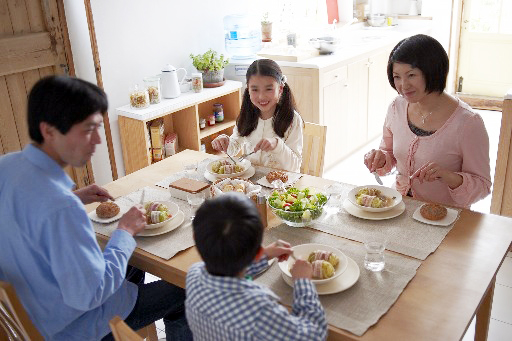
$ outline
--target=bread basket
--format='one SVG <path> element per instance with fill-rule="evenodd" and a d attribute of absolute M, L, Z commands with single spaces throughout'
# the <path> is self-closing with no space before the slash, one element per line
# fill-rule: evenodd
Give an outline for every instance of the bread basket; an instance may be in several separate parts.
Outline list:
<path fill-rule="evenodd" d="M 245 184 L 245 190 L 244 194 L 250 198 L 255 195 L 256 195 L 261 191 L 262 187 L 259 185 L 255 185 L 249 180 L 238 178 L 227 178 L 225 179 L 219 179 L 212 183 L 210 187 L 210 194 L 212 198 L 219 195 L 223 194 L 223 187 L 228 184 L 230 184 L 234 186 L 240 183 Z"/>

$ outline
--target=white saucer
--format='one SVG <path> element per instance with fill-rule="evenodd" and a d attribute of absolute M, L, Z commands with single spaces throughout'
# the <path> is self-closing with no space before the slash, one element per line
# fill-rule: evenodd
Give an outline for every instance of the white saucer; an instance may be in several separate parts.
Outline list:
<path fill-rule="evenodd" d="M 447 209 L 447 214 L 443 219 L 435 221 L 433 220 L 429 220 L 425 218 L 421 215 L 420 210 L 423 205 L 419 207 L 418 207 L 413 214 L 414 219 L 423 223 L 434 225 L 443 226 L 448 226 L 454 222 L 457 219 L 458 215 L 458 211 L 454 209 L 448 208 Z"/>
<path fill-rule="evenodd" d="M 184 217 L 184 213 L 180 210 L 175 216 L 176 217 L 172 219 L 166 224 L 158 228 L 148 230 L 144 230 L 135 236 L 140 237 L 155 236 L 167 233 L 172 231 L 179 227 L 184 221 L 185 215 Z"/>
<path fill-rule="evenodd" d="M 246 172 L 241 175 L 235 176 L 238 178 L 244 179 L 248 179 L 254 175 L 255 173 L 255 169 L 252 165 Z M 218 180 L 220 178 L 217 178 L 213 175 L 207 171 L 205 171 L 204 176 L 205 178 L 211 182 L 214 182 Z"/>
<path fill-rule="evenodd" d="M 403 201 L 392 209 L 387 211 L 381 212 L 371 212 L 365 211 L 357 207 L 350 202 L 348 198 L 343 201 L 343 208 L 350 214 L 356 217 L 369 220 L 381 220 L 390 219 L 398 216 L 405 211 L 405 205 Z"/>
<path fill-rule="evenodd" d="M 115 216 L 110 218 L 104 219 L 97 216 L 96 211 L 97 210 L 94 210 L 88 213 L 89 218 L 93 221 L 99 223 L 107 224 L 115 221 L 119 220 L 123 214 L 127 212 L 127 209 L 124 208 L 119 205 L 120 207 L 120 212 Z"/>
<path fill-rule="evenodd" d="M 360 274 L 360 270 L 358 266 L 354 260 L 347 256 L 348 262 L 348 266 L 344 273 L 333 280 L 323 284 L 315 284 L 317 291 L 319 295 L 325 295 L 337 293 L 348 289 L 356 283 L 359 278 Z M 287 284 L 293 287 L 293 280 L 282 273 L 283 278 Z"/>

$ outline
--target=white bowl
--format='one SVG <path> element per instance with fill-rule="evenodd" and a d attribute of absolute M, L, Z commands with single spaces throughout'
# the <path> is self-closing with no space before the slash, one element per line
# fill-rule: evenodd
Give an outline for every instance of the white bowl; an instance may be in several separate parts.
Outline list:
<path fill-rule="evenodd" d="M 245 159 L 240 162 L 237 162 L 237 164 L 243 165 L 244 169 L 243 171 L 229 174 L 219 174 L 212 171 L 212 167 L 213 163 L 222 160 L 226 160 L 232 163 L 232 161 L 228 158 L 223 158 L 225 159 L 220 159 L 213 161 L 208 164 L 206 168 L 208 172 L 217 178 L 228 178 L 237 177 L 242 175 L 251 167 L 251 163 L 249 160 Z M 236 160 L 238 159 L 234 158 L 236 162 Z"/>
<path fill-rule="evenodd" d="M 147 224 L 145 228 L 146 229 L 155 229 L 165 225 L 175 218 L 179 211 L 179 208 L 175 203 L 167 201 L 154 201 L 154 202 L 166 205 L 168 207 L 168 211 L 171 215 L 171 217 L 164 221 L 159 223 L 153 224 Z M 145 207 L 146 203 L 144 203 Z"/>
<path fill-rule="evenodd" d="M 335 268 L 335 272 L 333 276 L 329 278 L 325 279 L 312 279 L 312 283 L 320 284 L 328 282 L 341 275 L 346 269 L 348 265 L 348 259 L 345 254 L 338 249 L 327 245 L 321 244 L 303 244 L 292 247 L 294 255 L 297 259 L 307 260 L 311 252 L 319 250 L 333 252 L 339 259 L 339 263 Z M 283 275 L 291 279 L 292 277 L 290 272 L 290 268 L 294 262 L 293 258 L 289 257 L 288 260 L 278 263 Z"/>
<path fill-rule="evenodd" d="M 372 212 L 382 212 L 387 211 L 397 206 L 402 200 L 402 196 L 399 192 L 394 189 L 388 187 L 376 185 L 367 185 L 363 186 L 360 186 L 353 189 L 348 193 L 348 199 L 352 204 L 361 209 L 365 211 Z M 356 195 L 360 189 L 366 188 L 372 188 L 380 190 L 382 194 L 388 197 L 394 198 L 393 204 L 387 207 L 379 208 L 367 207 L 357 204 L 356 199 Z"/>

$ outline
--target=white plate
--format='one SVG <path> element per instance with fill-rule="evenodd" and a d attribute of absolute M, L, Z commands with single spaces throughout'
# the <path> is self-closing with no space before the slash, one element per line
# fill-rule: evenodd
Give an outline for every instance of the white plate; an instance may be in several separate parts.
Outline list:
<path fill-rule="evenodd" d="M 351 203 L 347 198 L 343 203 L 343 208 L 350 214 L 356 217 L 369 220 L 381 220 L 390 219 L 398 216 L 405 211 L 405 205 L 403 201 L 392 209 L 387 211 L 381 212 L 370 212 L 363 210 L 359 208 L 360 206 L 356 206 Z"/>
<path fill-rule="evenodd" d="M 209 174 L 218 179 L 221 178 L 241 177 L 246 171 L 252 166 L 250 161 L 246 159 L 243 160 L 237 163 L 243 166 L 244 170 L 243 171 L 230 174 L 220 174 L 216 173 L 211 170 L 212 165 L 216 162 L 225 160 L 231 162 L 229 163 L 233 162 L 227 158 L 222 159 L 214 160 L 207 165 L 206 170 Z"/>
<path fill-rule="evenodd" d="M 447 208 L 447 214 L 443 219 L 435 221 L 433 220 L 429 220 L 425 218 L 421 215 L 420 210 L 423 205 L 419 207 L 418 207 L 413 214 L 414 219 L 423 223 L 434 225 L 443 226 L 447 226 L 451 224 L 457 219 L 458 215 L 458 211 L 450 208 Z"/>
<path fill-rule="evenodd" d="M 255 173 L 255 168 L 251 166 L 250 168 L 245 171 L 242 175 L 236 176 L 239 178 L 244 179 L 248 179 L 254 175 Z M 211 182 L 214 182 L 219 179 L 212 174 L 205 170 L 204 177 Z"/>
<path fill-rule="evenodd" d="M 163 204 L 167 206 L 168 207 L 168 211 L 171 215 L 171 217 L 164 221 L 159 223 L 151 224 L 146 225 L 146 230 L 148 230 L 158 228 L 168 223 L 175 218 L 175 217 L 179 210 L 179 208 L 175 203 L 168 201 L 159 201 L 155 200 L 154 202 Z M 147 202 L 143 204 L 145 205 L 149 202 Z"/>
<path fill-rule="evenodd" d="M 294 252 L 294 256 L 298 259 L 308 260 L 307 259 L 310 253 L 318 250 L 329 251 L 335 253 L 339 259 L 339 263 L 336 268 L 334 276 L 326 279 L 312 279 L 312 282 L 316 284 L 321 284 L 329 282 L 335 280 L 335 278 L 343 274 L 344 271 L 346 271 L 348 265 L 347 256 L 337 248 L 328 245 L 320 244 L 312 244 L 303 244 L 292 247 L 292 249 Z M 291 279 L 290 267 L 294 262 L 293 258 L 289 257 L 286 261 L 280 262 L 278 264 L 284 276 Z"/>
<path fill-rule="evenodd" d="M 365 211 L 372 212 L 382 212 L 387 211 L 392 209 L 398 205 L 402 202 L 402 196 L 399 192 L 394 189 L 388 187 L 376 185 L 367 185 L 363 186 L 359 186 L 353 189 L 349 192 L 347 197 L 353 205 Z M 355 196 L 359 190 L 365 188 L 372 188 L 380 190 L 382 194 L 388 197 L 395 197 L 393 204 L 387 207 L 379 208 L 366 207 L 361 205 L 357 204 Z"/>
<path fill-rule="evenodd" d="M 123 214 L 127 212 L 127 209 L 119 205 L 120 209 L 120 212 L 115 216 L 110 218 L 104 219 L 97 216 L 96 211 L 97 210 L 94 210 L 88 213 L 88 215 L 91 220 L 96 222 L 105 224 L 113 222 L 120 219 Z"/>
<path fill-rule="evenodd" d="M 288 187 L 293 185 L 296 181 L 302 177 L 302 174 L 285 172 L 288 176 L 288 180 L 285 184 L 284 182 L 285 187 Z M 270 184 L 266 178 L 266 175 L 265 175 L 257 181 L 257 183 L 263 186 L 270 188 L 274 188 L 274 187 L 271 183 Z"/>
<path fill-rule="evenodd" d="M 317 291 L 318 295 L 325 295 L 337 293 L 348 289 L 352 287 L 358 280 L 360 275 L 360 271 L 359 267 L 354 260 L 347 256 L 348 264 L 346 271 L 341 275 L 337 277 L 331 281 L 324 284 L 315 284 Z M 282 273 L 282 277 L 287 284 L 293 287 L 293 280 Z"/>
<path fill-rule="evenodd" d="M 147 230 L 147 229 L 144 230 L 135 236 L 139 237 L 156 236 L 170 232 L 174 230 L 180 226 L 184 221 L 184 214 L 182 211 L 178 211 L 178 212 L 175 216 L 175 218 L 169 221 L 161 227 L 154 229 Z"/>

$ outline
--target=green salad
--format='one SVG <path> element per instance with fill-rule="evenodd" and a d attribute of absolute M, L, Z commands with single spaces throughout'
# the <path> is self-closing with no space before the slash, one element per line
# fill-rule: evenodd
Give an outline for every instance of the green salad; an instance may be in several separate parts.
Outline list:
<path fill-rule="evenodd" d="M 268 199 L 269 206 L 274 209 L 275 214 L 285 220 L 298 223 L 315 219 L 322 215 L 323 207 L 328 200 L 326 194 L 320 193 L 312 194 L 309 188 L 302 189 L 302 190 L 292 187 L 285 192 L 274 191 Z"/>

